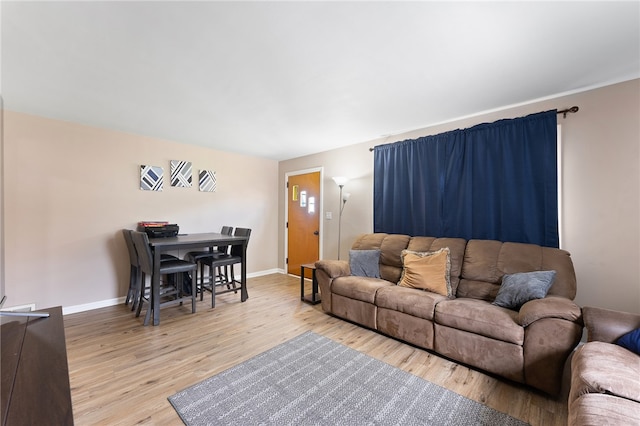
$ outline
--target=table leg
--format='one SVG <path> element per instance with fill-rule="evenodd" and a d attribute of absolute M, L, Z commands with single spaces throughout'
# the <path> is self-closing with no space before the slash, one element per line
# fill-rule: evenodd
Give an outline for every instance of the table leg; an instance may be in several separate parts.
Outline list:
<path fill-rule="evenodd" d="M 316 268 L 312 269 L 312 302 L 315 304 L 319 302 L 320 301 L 318 297 L 318 284 L 316 276 Z"/>
<path fill-rule="evenodd" d="M 153 314 L 153 325 L 159 325 L 160 319 L 160 310 L 159 306 L 160 298 L 160 276 L 161 254 L 161 250 L 156 248 L 154 251 L 154 269 L 151 284 L 152 287 L 151 292 L 151 297 L 152 299 L 149 305 L 152 310 Z"/>
<path fill-rule="evenodd" d="M 241 274 L 241 302 L 247 301 L 248 297 L 247 284 L 247 276 L 246 278 L 247 267 L 246 262 L 247 264 L 247 241 L 244 241 L 242 245 L 242 251 Z"/>

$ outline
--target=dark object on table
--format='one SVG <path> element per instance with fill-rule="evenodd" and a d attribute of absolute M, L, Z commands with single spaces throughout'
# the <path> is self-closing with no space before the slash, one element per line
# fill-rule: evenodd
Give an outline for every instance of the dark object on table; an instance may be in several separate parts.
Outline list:
<path fill-rule="evenodd" d="M 149 238 L 157 238 L 176 237 L 179 232 L 179 226 L 176 224 L 171 224 L 164 222 L 138 222 L 138 232 L 145 232 Z"/>

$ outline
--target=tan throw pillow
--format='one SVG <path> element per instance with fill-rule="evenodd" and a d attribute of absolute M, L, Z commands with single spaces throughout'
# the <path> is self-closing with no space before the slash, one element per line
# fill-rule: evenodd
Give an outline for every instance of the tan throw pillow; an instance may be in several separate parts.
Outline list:
<path fill-rule="evenodd" d="M 452 295 L 452 290 L 450 282 L 450 271 L 451 265 L 449 248 L 447 247 L 436 251 L 430 252 L 418 252 L 407 250 L 403 250 L 401 254 L 403 265 L 403 271 L 398 285 L 413 288 L 420 289 L 451 297 Z"/>

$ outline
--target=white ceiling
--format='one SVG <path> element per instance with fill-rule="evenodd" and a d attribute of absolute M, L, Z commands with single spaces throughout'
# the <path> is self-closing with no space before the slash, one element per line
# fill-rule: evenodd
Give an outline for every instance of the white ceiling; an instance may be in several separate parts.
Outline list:
<path fill-rule="evenodd" d="M 281 160 L 332 149 L 512 105 L 640 77 L 640 2 L 301 2 L 1 2 L 2 43 L 1 90 L 5 108 L 33 114 L 208 147 Z"/>

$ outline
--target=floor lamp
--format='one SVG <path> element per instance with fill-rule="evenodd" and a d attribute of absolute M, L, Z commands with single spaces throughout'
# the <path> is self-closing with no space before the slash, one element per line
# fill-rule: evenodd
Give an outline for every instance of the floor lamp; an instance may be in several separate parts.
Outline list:
<path fill-rule="evenodd" d="M 345 184 L 350 180 L 345 177 L 333 177 L 333 179 L 339 187 L 339 218 L 338 241 L 338 261 L 340 258 L 340 254 L 341 232 L 341 225 L 342 215 L 346 202 L 350 195 L 349 193 L 343 194 L 343 188 Z"/>

